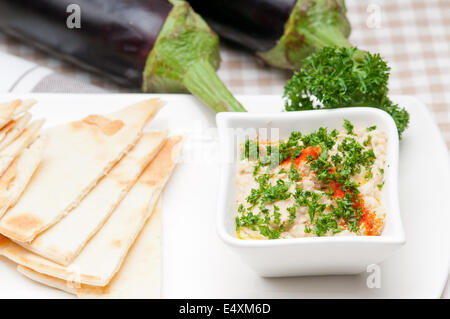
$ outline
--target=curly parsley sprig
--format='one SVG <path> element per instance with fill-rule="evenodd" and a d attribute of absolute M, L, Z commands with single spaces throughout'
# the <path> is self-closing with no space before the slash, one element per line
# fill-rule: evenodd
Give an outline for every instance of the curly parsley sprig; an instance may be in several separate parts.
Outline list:
<path fill-rule="evenodd" d="M 388 97 L 388 84 L 390 69 L 386 62 L 377 54 L 365 53 L 353 47 L 345 48 L 324 47 L 321 51 L 306 58 L 302 68 L 288 81 L 284 91 L 284 96 L 287 100 L 285 106 L 286 111 L 298 111 L 325 108 L 330 109 L 335 108 L 364 106 L 377 108 L 386 111 L 395 121 L 400 138 L 409 123 L 409 113 L 404 109 L 393 103 Z"/>

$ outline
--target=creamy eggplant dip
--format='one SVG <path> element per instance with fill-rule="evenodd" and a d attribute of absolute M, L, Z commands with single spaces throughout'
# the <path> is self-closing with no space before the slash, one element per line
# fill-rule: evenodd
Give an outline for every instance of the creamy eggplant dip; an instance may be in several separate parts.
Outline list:
<path fill-rule="evenodd" d="M 241 145 L 241 157 L 237 169 L 237 205 L 235 214 L 236 234 L 239 239 L 268 239 L 352 235 L 369 236 L 380 235 L 384 227 L 385 212 L 381 199 L 381 193 L 384 183 L 384 172 L 386 163 L 387 135 L 374 126 L 356 128 L 351 122 L 344 120 L 343 130 L 331 130 L 323 127 L 310 134 L 305 135 L 295 130 L 287 140 L 281 140 L 277 143 L 269 143 L 257 140 L 248 140 Z"/>

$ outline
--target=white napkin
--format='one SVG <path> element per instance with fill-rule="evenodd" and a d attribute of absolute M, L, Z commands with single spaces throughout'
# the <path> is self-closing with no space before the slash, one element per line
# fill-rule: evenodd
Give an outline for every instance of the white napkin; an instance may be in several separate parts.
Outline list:
<path fill-rule="evenodd" d="M 6 70 L 0 77 L 0 93 L 18 93 L 18 94 L 31 92 L 60 93 L 106 93 L 108 91 L 99 87 L 56 73 L 50 69 L 12 55 L 0 51 L 0 70 Z"/>

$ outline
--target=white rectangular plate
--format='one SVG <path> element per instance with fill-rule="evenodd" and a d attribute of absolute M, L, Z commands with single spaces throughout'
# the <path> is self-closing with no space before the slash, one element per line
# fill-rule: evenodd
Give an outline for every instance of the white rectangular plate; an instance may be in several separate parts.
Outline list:
<path fill-rule="evenodd" d="M 215 158 L 218 154 L 216 142 L 215 115 L 193 97 L 186 95 L 159 95 L 125 94 L 91 95 L 35 94 L 24 96 L 0 95 L 0 101 L 18 97 L 35 97 L 39 102 L 32 110 L 34 117 L 47 117 L 47 126 L 78 119 L 93 113 L 104 114 L 118 109 L 141 99 L 159 96 L 168 103 L 149 126 L 150 130 L 169 128 L 171 134 L 185 134 L 186 138 L 182 162 L 175 171 L 163 194 L 163 296 L 167 298 L 331 298 L 371 298 L 435 298 L 440 297 L 448 276 L 450 260 L 450 234 L 447 230 L 450 220 L 449 205 L 446 201 L 450 192 L 450 174 L 448 153 L 437 126 L 424 105 L 412 97 L 399 96 L 393 97 L 396 102 L 407 108 L 411 115 L 411 124 L 400 144 L 399 179 L 400 209 L 408 243 L 380 265 L 380 288 L 368 288 L 366 283 L 378 275 L 369 272 L 354 276 L 302 277 L 294 278 L 260 278 L 218 239 L 215 224 L 219 177 L 219 164 Z M 0 257 L 0 298 L 58 298 L 71 297 L 64 293 L 34 283 L 17 273 L 13 264 Z M 279 96 L 239 96 L 240 101 L 250 112 L 279 112 L 283 103 Z"/>

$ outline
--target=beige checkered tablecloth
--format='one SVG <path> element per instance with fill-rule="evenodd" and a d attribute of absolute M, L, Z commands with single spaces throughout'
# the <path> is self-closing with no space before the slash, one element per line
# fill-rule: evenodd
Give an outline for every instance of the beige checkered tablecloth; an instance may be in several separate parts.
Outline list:
<path fill-rule="evenodd" d="M 450 0 L 347 0 L 348 15 L 352 25 L 351 42 L 362 49 L 374 52 L 380 52 L 389 62 L 392 69 L 390 84 L 390 94 L 403 94 L 414 95 L 424 102 L 434 114 L 448 147 L 450 148 Z M 227 45 L 222 45 L 222 64 L 218 74 L 234 94 L 281 94 L 286 80 L 290 77 L 290 72 L 266 67 L 262 65 L 249 53 Z M 67 75 L 79 83 L 73 91 L 77 92 L 90 91 L 118 91 L 122 92 L 126 90 L 102 78 L 85 72 L 33 49 L 15 40 L 0 34 L 0 50 L 51 68 L 57 73 Z M 57 84 L 57 76 L 55 81 L 36 87 L 34 91 L 58 91 L 51 83 Z"/>

